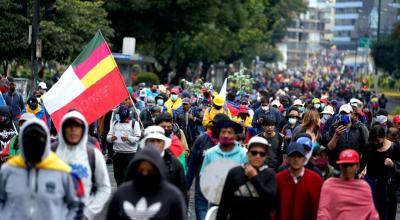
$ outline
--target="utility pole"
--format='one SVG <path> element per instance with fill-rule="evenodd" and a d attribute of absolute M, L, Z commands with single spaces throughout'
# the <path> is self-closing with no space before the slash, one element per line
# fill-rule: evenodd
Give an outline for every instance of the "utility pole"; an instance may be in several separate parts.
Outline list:
<path fill-rule="evenodd" d="M 39 31 L 40 15 L 40 0 L 35 0 L 34 3 L 34 7 L 32 25 L 31 47 L 31 64 L 32 72 L 31 93 L 36 87 L 36 85 L 38 70 L 37 47 L 37 40 Z"/>
<path fill-rule="evenodd" d="M 376 41 L 379 41 L 380 36 L 380 32 L 381 10 L 381 0 L 378 0 L 378 16 L 377 33 L 377 37 Z M 375 73 L 374 88 L 377 93 L 378 90 L 378 69 L 375 63 Z"/>

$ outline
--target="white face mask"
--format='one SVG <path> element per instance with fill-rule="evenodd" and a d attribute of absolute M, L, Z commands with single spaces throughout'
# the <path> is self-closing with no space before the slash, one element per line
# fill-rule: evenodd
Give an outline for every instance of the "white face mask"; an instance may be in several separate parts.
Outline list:
<path fill-rule="evenodd" d="M 320 107 L 320 104 L 314 104 L 314 108 L 317 109 L 321 108 Z"/>
<path fill-rule="evenodd" d="M 262 110 L 267 111 L 269 110 L 269 106 L 262 106 L 262 108 L 261 106 Z"/>
<path fill-rule="evenodd" d="M 174 94 L 172 96 L 171 94 L 171 99 L 172 101 L 176 101 L 178 99 L 178 95 Z"/>
<path fill-rule="evenodd" d="M 291 125 L 296 124 L 297 120 L 296 118 L 289 118 L 288 121 Z"/>

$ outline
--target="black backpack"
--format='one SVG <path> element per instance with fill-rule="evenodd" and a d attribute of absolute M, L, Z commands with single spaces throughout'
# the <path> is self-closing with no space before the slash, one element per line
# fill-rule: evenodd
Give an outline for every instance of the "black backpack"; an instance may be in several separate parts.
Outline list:
<path fill-rule="evenodd" d="M 90 195 L 92 195 L 96 193 L 97 189 L 97 185 L 95 175 L 95 171 L 96 167 L 95 162 L 95 141 L 93 137 L 89 136 L 87 146 L 86 148 L 88 157 L 89 165 L 91 170 L 92 176 L 91 175 L 92 187 L 90 193 Z M 58 140 L 51 144 L 51 151 L 56 152 L 56 151 L 58 147 Z"/>

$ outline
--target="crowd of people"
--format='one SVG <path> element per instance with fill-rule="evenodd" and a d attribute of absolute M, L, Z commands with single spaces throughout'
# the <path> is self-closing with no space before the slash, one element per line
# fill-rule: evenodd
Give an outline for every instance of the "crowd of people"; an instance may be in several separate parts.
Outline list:
<path fill-rule="evenodd" d="M 3 92 L 4 102 L 0 109 L 0 133 L 2 166 L 0 173 L 0 219 L 95 219 L 102 210 L 107 209 L 106 219 L 188 219 L 188 202 L 193 198 L 196 220 L 204 220 L 211 207 L 217 206 L 216 219 L 278 219 L 282 220 L 343 219 L 371 219 L 394 220 L 396 216 L 397 200 L 396 194 L 400 181 L 400 115 L 389 116 L 386 107 L 388 100 L 383 94 L 379 97 L 364 85 L 357 90 L 352 81 L 339 79 L 329 75 L 302 75 L 297 72 L 276 73 L 272 78 L 258 78 L 257 84 L 245 91 L 230 89 L 225 93 L 214 90 L 210 84 L 204 84 L 200 94 L 186 85 L 158 85 L 139 83 L 127 88 L 131 96 L 92 124 L 88 124 L 83 113 L 72 109 L 64 116 L 59 128 L 55 128 L 44 106 L 41 98 L 49 88 L 42 82 L 30 98 L 23 98 L 16 90 L 16 85 L 11 82 Z M 209 201 L 203 193 L 199 182 L 208 166 L 224 159 L 233 161 L 237 166 L 227 171 L 219 203 Z M 112 194 L 107 165 L 112 165 L 117 191 Z"/>

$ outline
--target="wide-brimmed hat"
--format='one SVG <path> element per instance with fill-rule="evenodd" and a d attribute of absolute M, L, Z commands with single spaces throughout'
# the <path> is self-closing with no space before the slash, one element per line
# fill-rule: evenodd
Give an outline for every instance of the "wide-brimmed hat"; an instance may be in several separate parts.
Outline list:
<path fill-rule="evenodd" d="M 241 125 L 231 120 L 219 120 L 219 121 L 215 123 L 216 129 L 217 127 L 218 133 L 222 130 L 220 129 L 227 128 L 233 128 L 235 132 L 235 134 L 238 134 L 243 132 L 243 129 Z"/>

